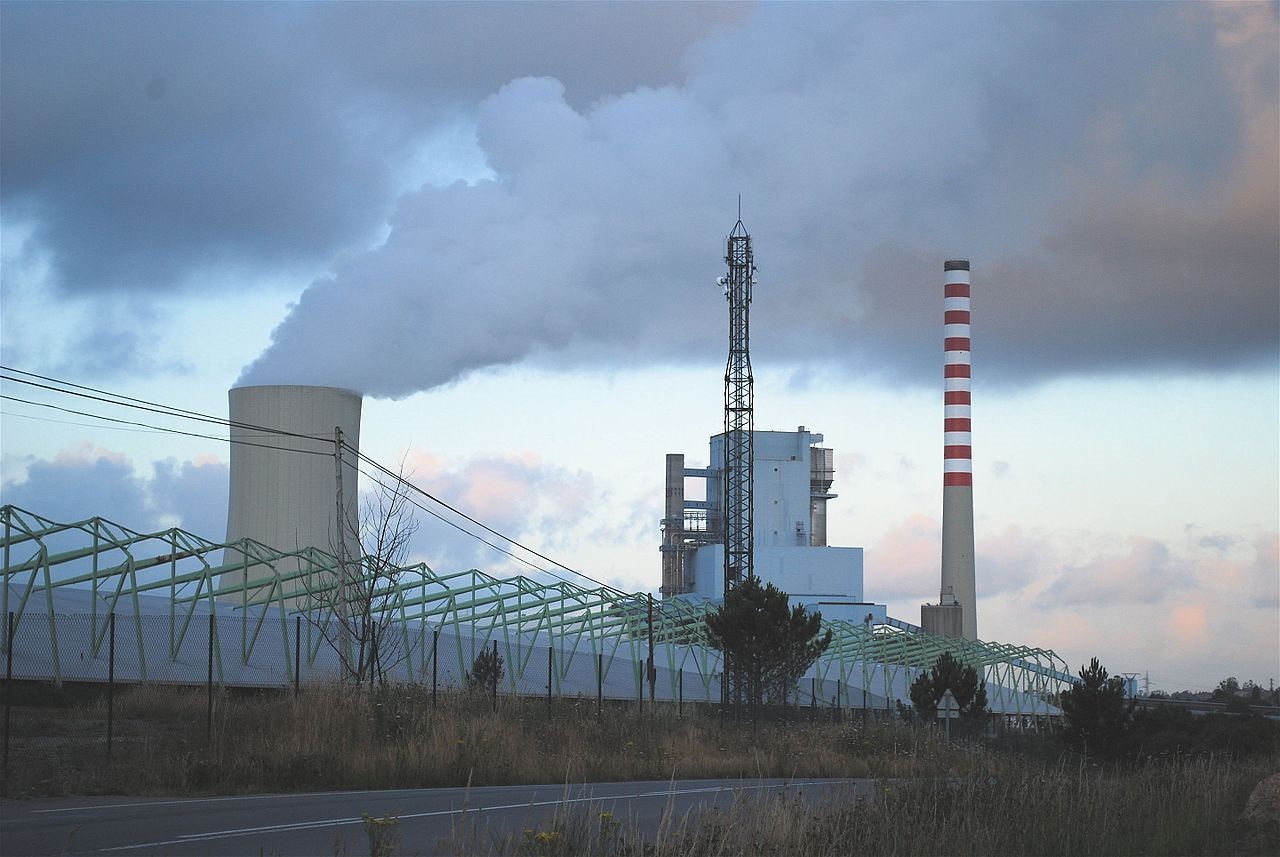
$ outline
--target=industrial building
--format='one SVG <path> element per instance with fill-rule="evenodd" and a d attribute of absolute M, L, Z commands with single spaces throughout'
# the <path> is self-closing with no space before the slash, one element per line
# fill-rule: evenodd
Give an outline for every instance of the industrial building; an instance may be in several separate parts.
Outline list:
<path fill-rule="evenodd" d="M 14 616 L 13 676 L 17 679 L 104 682 L 112 662 L 117 681 L 258 687 L 341 680 L 341 666 L 324 630 L 331 608 L 300 610 L 286 605 L 287 593 L 305 589 L 299 577 L 318 573 L 331 579 L 340 567 L 335 557 L 317 549 L 282 551 L 245 539 L 233 547 L 255 559 L 256 576 L 234 587 L 242 569 L 217 561 L 230 546 L 177 528 L 141 533 L 104 518 L 60 523 L 10 505 L 0 508 L 0 544 L 4 558 L 0 611 Z M 387 680 L 458 688 L 478 651 L 497 644 L 506 665 L 503 693 L 716 703 L 722 702 L 722 659 L 705 638 L 704 604 L 520 576 L 498 578 L 479 571 L 440 571 L 415 563 L 388 590 Z M 1053 651 L 1026 646 L 938 637 L 889 618 L 883 626 L 825 620 L 834 641 L 798 684 L 791 702 L 803 706 L 863 710 L 891 717 L 912 680 L 946 651 L 983 671 L 992 712 L 1031 717 L 1055 716 L 1059 711 L 1048 701 L 1071 680 L 1064 662 Z M 649 639 L 653 640 L 653 671 L 648 671 Z M 367 574 L 367 565 L 351 560 L 358 573 Z"/>
<path fill-rule="evenodd" d="M 801 426 L 795 432 L 753 431 L 753 569 L 755 577 L 788 593 L 793 602 L 821 612 L 824 618 L 864 624 L 882 624 L 887 617 L 885 605 L 868 602 L 863 598 L 863 550 L 859 547 L 834 547 L 827 544 L 827 503 L 838 496 L 830 492 L 834 481 L 833 449 L 821 446 L 824 437 Z M 686 467 L 684 454 L 668 454 L 666 461 L 666 513 L 662 521 L 662 596 L 719 602 L 724 598 L 723 466 Z M 724 462 L 726 453 L 724 434 L 710 438 L 709 462 Z M 686 493 L 687 483 L 703 484 Z M 705 499 L 689 499 L 688 493 L 700 494 Z"/>
<path fill-rule="evenodd" d="M 945 528 L 940 605 L 926 605 L 924 628 L 891 617 L 863 593 L 863 549 L 829 545 L 826 504 L 836 499 L 834 454 L 817 432 L 754 430 L 748 308 L 755 275 L 749 236 L 739 220 L 728 238 L 723 286 L 730 307 L 730 348 L 725 372 L 725 430 L 710 439 L 706 466 L 686 466 L 684 454 L 668 454 L 661 550 L 661 598 L 546 577 L 497 578 L 475 570 L 437 570 L 420 563 L 400 570 L 394 583 L 379 577 L 378 559 L 363 555 L 356 515 L 360 396 L 332 387 L 266 386 L 230 390 L 231 486 L 226 540 L 217 542 L 177 528 L 142 534 L 102 517 L 61 523 L 9 505 L 1 509 L 4 584 L 0 612 L 13 613 L 15 677 L 93 681 L 103 675 L 109 622 L 129 654 L 120 675 L 133 680 L 204 681 L 203 663 L 224 684 L 261 685 L 342 678 L 332 625 L 344 619 L 346 587 L 377 593 L 388 632 L 384 660 L 403 681 L 457 683 L 479 648 L 502 647 L 509 693 L 584 694 L 722 703 L 736 699 L 721 656 L 707 641 L 704 614 L 744 578 L 756 576 L 822 613 L 834 640 L 796 687 L 793 702 L 893 713 L 914 678 L 946 650 L 982 671 L 993 712 L 1053 716 L 1052 695 L 1072 680 L 1053 651 L 977 640 L 972 518 L 967 263 L 946 263 Z"/>

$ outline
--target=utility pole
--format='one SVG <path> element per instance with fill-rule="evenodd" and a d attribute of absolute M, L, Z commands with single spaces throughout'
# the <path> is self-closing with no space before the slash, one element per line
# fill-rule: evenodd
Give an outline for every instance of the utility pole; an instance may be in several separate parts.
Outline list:
<path fill-rule="evenodd" d="M 647 594 L 647 626 L 648 642 L 647 675 L 649 690 L 650 712 L 653 713 L 656 699 L 656 666 L 654 660 L 654 633 L 653 616 L 654 604 L 652 594 Z"/>
<path fill-rule="evenodd" d="M 343 444 L 341 426 L 335 426 L 335 464 L 336 510 L 335 524 L 337 540 L 337 609 L 339 624 L 339 633 L 340 659 L 346 667 L 349 673 L 358 678 L 358 671 L 352 669 L 350 658 L 350 630 L 348 624 L 347 588 L 348 584 L 347 555 L 345 544 L 345 531 L 347 522 L 343 497 Z"/>

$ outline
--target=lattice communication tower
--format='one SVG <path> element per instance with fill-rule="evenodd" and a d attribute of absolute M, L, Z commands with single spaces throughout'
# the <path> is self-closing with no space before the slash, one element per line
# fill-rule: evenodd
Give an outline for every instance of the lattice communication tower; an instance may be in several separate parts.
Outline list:
<path fill-rule="evenodd" d="M 754 576 L 752 555 L 753 432 L 753 380 L 749 352 L 749 309 L 755 274 L 750 236 L 739 219 L 728 237 L 726 258 L 728 273 L 724 283 L 729 309 L 729 352 L 725 376 L 725 404 L 724 521 L 725 544 L 724 585 L 726 595 L 743 579 Z"/>

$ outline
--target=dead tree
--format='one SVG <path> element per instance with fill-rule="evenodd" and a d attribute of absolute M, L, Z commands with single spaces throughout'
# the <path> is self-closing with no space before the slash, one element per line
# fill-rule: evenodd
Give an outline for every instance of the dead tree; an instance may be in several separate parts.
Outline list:
<path fill-rule="evenodd" d="M 357 685 L 382 683 L 388 671 L 409 657 L 411 651 L 392 631 L 402 593 L 399 587 L 412 538 L 419 525 L 412 513 L 408 484 L 402 470 L 393 478 L 377 482 L 377 489 L 366 496 L 359 521 L 345 520 L 339 525 L 347 527 L 342 538 L 334 538 L 331 547 L 337 562 L 336 574 L 324 581 L 310 580 L 307 587 L 312 610 L 307 612 L 308 620 L 318 628 L 339 659 L 344 679 Z"/>

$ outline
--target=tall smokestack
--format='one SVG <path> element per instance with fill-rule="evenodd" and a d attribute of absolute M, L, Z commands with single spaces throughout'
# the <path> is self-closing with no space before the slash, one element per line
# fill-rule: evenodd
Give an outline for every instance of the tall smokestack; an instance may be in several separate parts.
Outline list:
<path fill-rule="evenodd" d="M 944 385 L 943 530 L 941 568 L 941 602 L 959 604 L 961 616 L 961 637 L 977 640 L 976 615 L 976 592 L 972 487 L 970 289 L 970 263 L 966 260 L 951 260 L 944 263 Z"/>
<path fill-rule="evenodd" d="M 357 514 L 357 464 L 352 450 L 359 447 L 361 396 L 353 391 L 329 387 L 287 385 L 233 387 L 229 392 L 229 413 L 231 422 L 230 477 L 227 542 L 250 538 L 284 553 L 312 547 L 335 554 L 343 539 L 348 557 L 359 557 Z M 250 580 L 272 574 L 269 569 L 257 567 L 239 551 L 228 548 L 224 562 L 246 562 L 245 573 Z M 285 593 L 291 603 L 299 603 L 306 590 L 304 583 L 289 584 Z M 335 430 L 340 431 L 344 449 L 340 481 Z M 222 597 L 244 598 L 227 577 Z M 287 560 L 277 569 L 284 574 L 301 569 L 297 561 Z M 346 521 L 339 527 L 338 502 L 339 482 Z M 248 593 L 249 600 L 268 593 L 252 588 Z"/>

